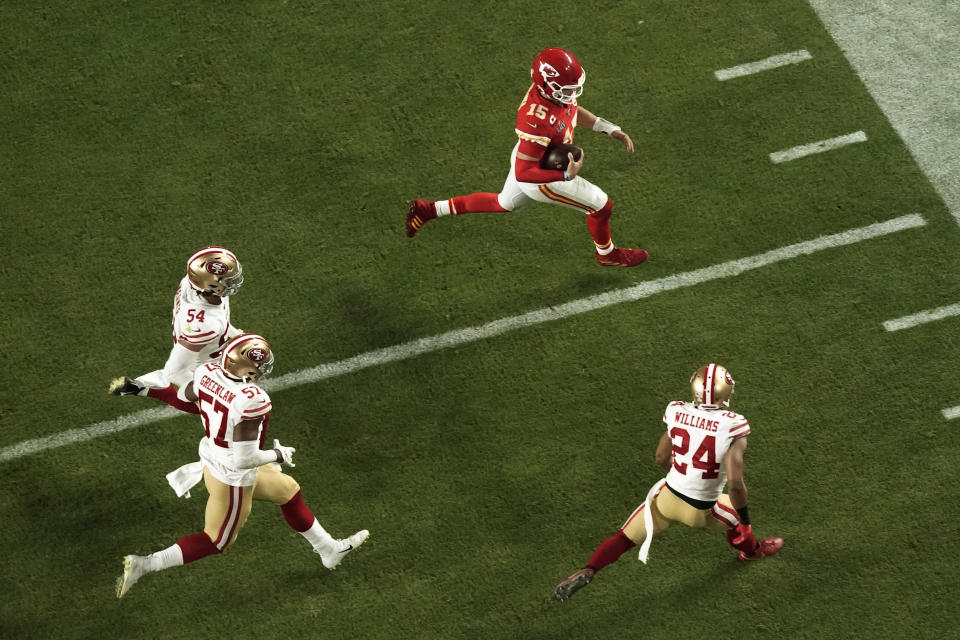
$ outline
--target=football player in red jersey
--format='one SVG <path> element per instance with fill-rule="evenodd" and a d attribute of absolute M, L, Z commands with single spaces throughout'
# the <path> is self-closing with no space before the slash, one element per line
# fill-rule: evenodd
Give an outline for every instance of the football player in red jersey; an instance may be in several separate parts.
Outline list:
<path fill-rule="evenodd" d="M 531 70 L 533 82 L 518 110 L 515 130 L 519 140 L 511 155 L 510 172 L 500 193 L 477 193 L 438 201 L 412 200 L 406 219 L 406 235 L 411 238 L 428 221 L 440 216 L 482 212 L 509 212 L 532 200 L 555 203 L 584 212 L 587 216 L 587 224 L 594 241 L 596 259 L 601 265 L 631 267 L 643 263 L 649 254 L 641 249 L 616 248 L 611 239 L 609 220 L 613 205 L 605 192 L 579 175 L 585 154 L 576 162 L 570 154 L 567 170 L 541 168 L 540 161 L 549 145 L 572 143 L 576 125 L 587 127 L 621 141 L 627 152 L 634 153 L 634 145 L 630 137 L 617 126 L 578 105 L 577 98 L 582 94 L 585 76 L 582 66 L 570 52 L 557 48 L 542 50 L 534 61 Z"/>
<path fill-rule="evenodd" d="M 693 402 L 678 401 L 668 404 L 663 417 L 666 428 L 658 443 L 655 456 L 657 464 L 667 471 L 666 477 L 651 488 L 645 500 L 631 515 L 618 531 L 598 546 L 585 567 L 559 583 L 554 590 L 554 599 L 564 601 L 593 580 L 596 572 L 617 560 L 625 552 L 640 543 L 639 559 L 645 563 L 652 537 L 666 529 L 675 521 L 689 526 L 725 532 L 728 543 L 738 551 L 738 560 L 745 562 L 776 554 L 785 542 L 779 537 L 757 540 L 752 530 L 748 508 L 748 492 L 743 478 L 744 454 L 750 427 L 745 417 L 729 410 L 729 401 L 734 389 L 734 379 L 723 366 L 711 363 L 700 367 L 693 375 L 690 382 Z M 723 493 L 724 486 L 729 480 L 729 493 Z"/>

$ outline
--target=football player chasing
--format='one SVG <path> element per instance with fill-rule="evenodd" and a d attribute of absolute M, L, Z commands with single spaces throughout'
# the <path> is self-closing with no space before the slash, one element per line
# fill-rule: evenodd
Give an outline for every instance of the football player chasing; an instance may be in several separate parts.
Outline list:
<path fill-rule="evenodd" d="M 200 461 L 185 465 L 167 476 L 180 496 L 203 479 L 208 492 L 203 531 L 183 537 L 170 547 L 146 556 L 131 555 L 125 556 L 123 573 L 116 585 L 116 597 L 123 597 L 142 576 L 223 552 L 233 543 L 251 511 L 253 500 L 266 500 L 278 505 L 288 525 L 302 535 L 319 555 L 324 568 L 334 569 L 348 553 L 362 544 L 370 534 L 363 529 L 344 539 L 335 539 L 327 533 L 304 502 L 298 482 L 280 470 L 280 464 L 295 466 L 292 459 L 295 448 L 281 445 L 276 439 L 271 450 L 262 450 L 271 411 L 271 399 L 257 383 L 272 370 L 274 356 L 267 341 L 259 335 L 243 334 L 230 341 L 224 348 L 219 362 L 201 365 L 182 393 L 186 401 L 198 403 L 205 431 L 199 445 Z"/>
<path fill-rule="evenodd" d="M 519 139 L 512 152 L 509 173 L 500 193 L 476 193 L 438 201 L 412 200 L 406 219 L 406 235 L 412 238 L 426 222 L 441 216 L 483 212 L 509 212 L 532 200 L 558 204 L 585 213 L 588 229 L 594 240 L 596 259 L 600 265 L 630 267 L 639 265 L 647 259 L 648 253 L 641 249 L 618 248 L 612 242 L 609 222 L 612 210 L 612 202 L 605 192 L 579 175 L 585 153 L 575 162 L 573 154 L 568 154 L 568 164 L 565 170 L 541 167 L 540 162 L 548 146 L 573 143 L 575 126 L 583 126 L 610 136 L 622 142 L 627 152 L 634 153 L 634 145 L 630 137 L 619 127 L 578 105 L 577 101 L 583 90 L 585 72 L 572 54 L 562 49 L 550 48 L 541 52 L 534 61 L 531 71 L 533 82 L 517 112 L 515 131 Z"/>
<path fill-rule="evenodd" d="M 738 560 L 746 562 L 777 553 L 785 543 L 779 537 L 756 540 L 751 527 L 748 505 L 748 494 L 743 476 L 745 451 L 750 427 L 745 417 L 729 410 L 729 401 L 734 389 L 734 380 L 725 368 L 716 364 L 708 364 L 699 368 L 691 378 L 692 403 L 677 401 L 669 404 L 663 418 L 667 426 L 658 443 L 655 456 L 657 464 L 669 471 L 666 477 L 651 488 L 644 503 L 635 510 L 617 532 L 598 545 L 585 567 L 558 584 L 553 591 L 555 600 L 565 601 L 592 581 L 598 571 L 617 560 L 624 552 L 641 543 L 639 558 L 645 563 L 653 535 L 662 532 L 676 521 L 690 526 L 725 532 L 727 542 L 738 551 Z M 729 482 L 729 494 L 723 493 L 724 485 Z"/>
<path fill-rule="evenodd" d="M 120 377 L 113 380 L 108 388 L 111 395 L 128 395 L 149 396 L 187 413 L 199 413 L 196 405 L 177 398 L 177 391 L 192 380 L 194 372 L 200 365 L 216 361 L 220 355 L 219 349 L 229 340 L 243 332 L 230 325 L 230 297 L 238 291 L 244 280 L 242 266 L 233 253 L 222 247 L 210 246 L 194 253 L 187 261 L 187 273 L 181 281 L 174 298 L 173 315 L 173 347 L 164 368 L 141 375 L 136 378 Z"/>

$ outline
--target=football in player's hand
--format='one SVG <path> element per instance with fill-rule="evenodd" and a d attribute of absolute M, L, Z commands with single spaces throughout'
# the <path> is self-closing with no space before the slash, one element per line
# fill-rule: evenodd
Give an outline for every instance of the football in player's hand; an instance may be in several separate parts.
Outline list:
<path fill-rule="evenodd" d="M 582 149 L 576 145 L 570 144 L 559 144 L 549 146 L 545 151 L 540 161 L 540 167 L 544 169 L 553 169 L 566 170 L 569 161 L 568 154 L 572 153 L 575 161 L 579 161 L 582 156 Z"/>

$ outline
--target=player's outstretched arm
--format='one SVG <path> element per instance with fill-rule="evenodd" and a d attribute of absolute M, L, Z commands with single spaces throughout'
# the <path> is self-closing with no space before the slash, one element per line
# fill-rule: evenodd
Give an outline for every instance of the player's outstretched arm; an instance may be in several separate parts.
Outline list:
<path fill-rule="evenodd" d="M 577 126 L 593 129 L 597 120 L 597 116 L 590 111 L 583 107 L 578 105 L 576 117 L 577 117 Z"/>
<path fill-rule="evenodd" d="M 577 117 L 577 122 L 578 126 L 582 126 L 607 135 L 622 142 L 627 152 L 632 153 L 636 150 L 629 135 L 624 132 L 620 127 L 602 118 L 597 116 L 585 108 L 578 106 Z"/>

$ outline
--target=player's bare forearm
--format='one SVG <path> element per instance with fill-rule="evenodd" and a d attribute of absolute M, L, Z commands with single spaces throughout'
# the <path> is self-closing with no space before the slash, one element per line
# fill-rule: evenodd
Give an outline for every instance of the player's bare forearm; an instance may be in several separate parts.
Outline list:
<path fill-rule="evenodd" d="M 609 132 L 611 128 L 618 127 L 605 120 L 602 120 L 597 116 L 588 110 L 582 107 L 578 107 L 577 116 L 577 126 L 585 127 L 593 130 L 599 130 L 603 133 L 607 133 L 613 138 L 620 141 L 624 146 L 625 150 L 631 154 L 635 151 L 634 143 L 628 134 L 619 128 Z M 598 127 L 598 121 L 602 125 Z"/>
<path fill-rule="evenodd" d="M 732 504 L 735 509 L 739 509 L 748 506 L 748 492 L 744 482 L 742 481 L 729 483 L 728 489 L 728 493 Z"/>
<path fill-rule="evenodd" d="M 593 129 L 596 122 L 597 118 L 592 112 L 582 107 L 578 106 L 577 115 L 577 126 Z"/>
<path fill-rule="evenodd" d="M 724 457 L 724 465 L 727 471 L 728 479 L 728 492 L 733 506 L 738 509 L 748 506 L 748 494 L 744 479 L 744 455 L 747 445 L 747 437 L 742 437 L 735 440 Z"/>
<path fill-rule="evenodd" d="M 666 471 L 669 471 L 672 461 L 672 441 L 668 434 L 664 432 L 659 440 L 655 454 L 655 463 Z"/>

